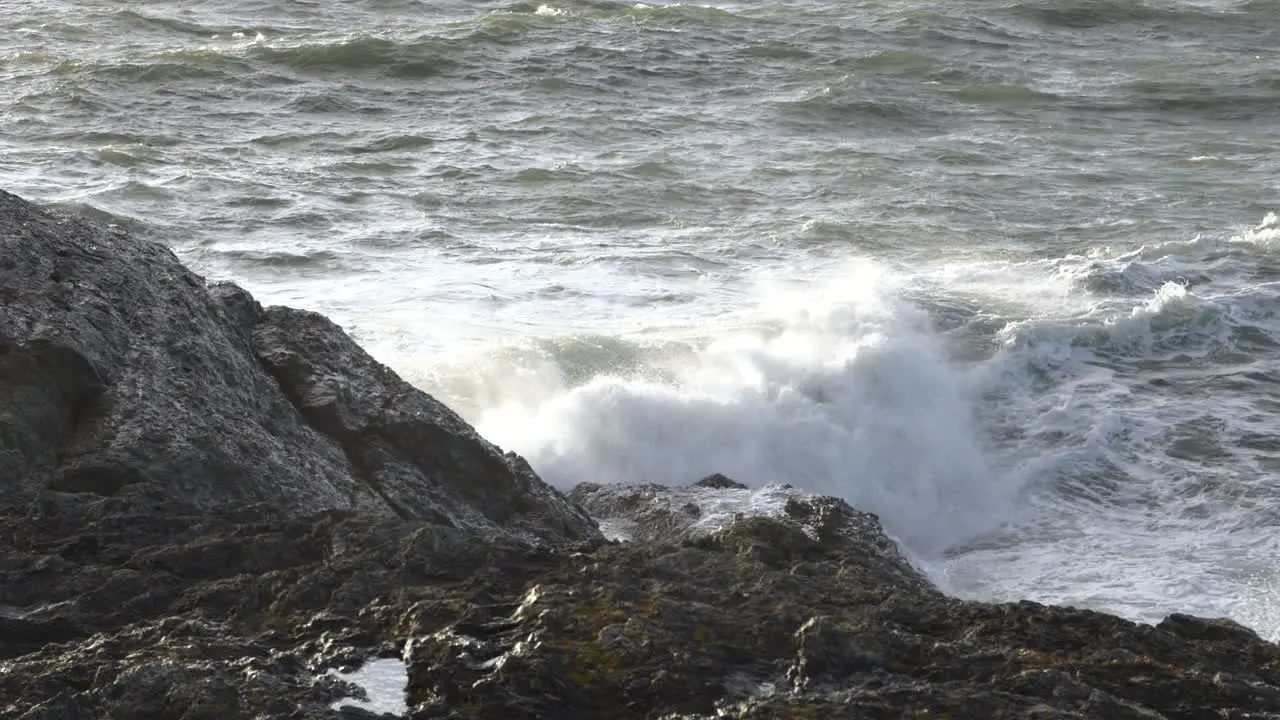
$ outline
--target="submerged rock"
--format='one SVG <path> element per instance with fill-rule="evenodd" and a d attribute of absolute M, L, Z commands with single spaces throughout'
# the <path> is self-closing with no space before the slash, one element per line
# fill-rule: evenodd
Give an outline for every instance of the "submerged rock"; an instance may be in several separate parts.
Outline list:
<path fill-rule="evenodd" d="M 1173 615 L 1154 628 L 1096 612 L 1028 603 L 992 604 L 949 599 L 911 565 L 871 514 L 784 486 L 750 490 L 720 475 L 688 487 L 583 485 L 566 498 L 543 484 L 523 461 L 488 444 L 450 410 L 402 381 L 327 320 L 312 313 L 260 306 L 233 284 L 207 287 L 158 245 L 42 211 L 0 192 L 0 717 L 33 720 L 120 718 L 336 720 L 371 714 L 332 703 L 357 690 L 327 670 L 400 656 L 408 663 L 408 715 L 413 719 L 666 720 L 845 718 L 1280 718 L 1280 648 L 1233 622 Z M 606 544 L 576 502 L 629 535 L 631 542 Z"/>

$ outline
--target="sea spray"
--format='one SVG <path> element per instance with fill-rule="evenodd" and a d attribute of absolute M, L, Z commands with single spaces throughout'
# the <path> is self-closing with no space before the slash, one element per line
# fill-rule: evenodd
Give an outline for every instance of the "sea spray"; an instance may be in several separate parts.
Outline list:
<path fill-rule="evenodd" d="M 479 429 L 497 442 L 526 456 L 545 479 L 566 489 L 582 481 L 683 483 L 719 471 L 754 486 L 786 482 L 814 492 L 836 495 L 881 516 L 889 530 L 915 551 L 930 554 L 999 525 L 1009 515 L 1015 490 L 994 473 L 984 456 L 964 374 L 948 360 L 926 314 L 900 297 L 899 279 L 873 263 L 859 263 L 827 281 L 764 296 L 756 324 L 710 340 L 663 380 L 605 374 L 530 401 L 528 394 L 500 402 L 480 415 Z"/>

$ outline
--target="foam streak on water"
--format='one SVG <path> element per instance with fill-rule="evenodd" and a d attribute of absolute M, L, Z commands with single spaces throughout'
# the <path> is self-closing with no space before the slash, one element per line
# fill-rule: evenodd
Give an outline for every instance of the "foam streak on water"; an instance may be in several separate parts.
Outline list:
<path fill-rule="evenodd" d="M 200 272 L 241 282 L 263 299 L 327 312 L 394 367 L 449 402 L 557 484 L 627 480 L 685 483 L 710 472 L 838 494 L 875 513 L 944 586 L 965 596 L 1075 603 L 1151 621 L 1174 609 L 1234 617 L 1275 638 L 1276 527 L 1280 522 L 1280 364 L 1280 155 L 1280 58 L 1274 51 L 1280 4 L 1253 0 L 940 0 L 647 3 L 570 0 L 547 2 L 196 3 L 166 0 L 131 6 L 24 0 L 9 4 L 0 44 L 0 187 L 168 241 Z"/>

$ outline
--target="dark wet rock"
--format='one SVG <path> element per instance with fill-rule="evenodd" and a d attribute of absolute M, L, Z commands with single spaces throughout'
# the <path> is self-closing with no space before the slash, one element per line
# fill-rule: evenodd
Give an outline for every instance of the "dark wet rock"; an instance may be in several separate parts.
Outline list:
<path fill-rule="evenodd" d="M 925 580 L 868 513 L 785 486 L 749 490 L 721 476 L 689 487 L 582 485 L 567 499 L 543 485 L 521 459 L 500 453 L 444 406 L 404 383 L 320 315 L 263 307 L 233 285 L 206 286 L 160 247 L 80 221 L 47 214 L 0 193 L 0 717 L 20 720 L 362 718 L 370 712 L 332 704 L 359 692 L 330 669 L 351 669 L 374 658 L 401 657 L 408 663 L 410 718 L 664 720 L 847 718 L 1167 718 L 1280 718 L 1280 649 L 1235 622 L 1173 615 L 1154 627 L 1095 612 L 1030 603 L 989 604 L 950 599 Z M 631 539 L 605 544 L 576 502 Z"/>
<path fill-rule="evenodd" d="M 835 552 L 846 554 L 846 573 L 860 567 L 875 582 L 890 581 L 920 587 L 931 587 L 913 567 L 883 530 L 876 516 L 855 509 L 840 499 L 811 495 L 787 486 L 772 486 L 753 490 L 729 480 L 711 488 L 698 484 L 685 488 L 654 485 L 603 485 L 584 483 L 570 491 L 569 496 L 606 527 L 614 528 L 635 542 L 694 542 L 702 546 L 729 549 L 769 562 L 784 563 L 794 558 Z"/>
<path fill-rule="evenodd" d="M 245 290 L 223 282 L 209 288 L 162 245 L 80 219 L 51 213 L 0 191 L 0 345 L 0 503 L 20 503 L 45 491 L 106 497 L 159 494 L 203 509 L 260 502 L 284 518 L 336 508 L 504 532 L 542 541 L 598 537 L 593 523 L 517 459 L 482 440 L 461 418 L 369 357 L 337 326 L 318 315 L 281 308 L 262 309 Z"/>
<path fill-rule="evenodd" d="M 719 529 L 676 544 L 636 542 L 607 546 L 569 560 L 511 599 L 514 609 L 481 638 L 455 627 L 415 640 L 410 650 L 410 700 L 419 703 L 416 717 L 803 718 L 817 717 L 1090 718 L 1268 717 L 1280 711 L 1280 649 L 1227 622 L 1177 619 L 1154 628 L 1099 613 L 1027 603 L 987 604 L 955 600 L 938 592 L 882 541 L 866 546 L 864 527 L 846 532 L 833 524 L 824 540 L 815 539 L 786 517 L 738 517 Z M 843 505 L 828 498 L 814 498 L 799 512 L 809 518 Z"/>
<path fill-rule="evenodd" d="M 6 629 L 21 628 L 21 632 L 0 634 L 0 717 L 62 717 L 78 706 L 90 717 L 332 717 L 328 704 L 344 695 L 340 680 L 318 677 L 327 668 L 357 665 L 372 657 L 398 653 L 405 637 L 456 622 L 491 602 L 483 583 L 493 574 L 517 583 L 556 555 L 516 537 L 345 511 L 329 511 L 307 518 L 280 520 L 265 509 L 209 510 L 167 501 L 70 496 L 33 514 L 0 514 L 0 600 Z M 88 537 L 96 538 L 94 553 L 59 554 Z"/>
<path fill-rule="evenodd" d="M 716 473 L 701 479 L 694 483 L 694 486 L 715 489 L 748 489 L 747 485 L 735 481 L 720 473 Z"/>
<path fill-rule="evenodd" d="M 395 720 L 398 716 L 391 713 L 378 713 L 362 708 L 348 705 L 340 708 L 337 714 L 339 720 Z"/>
<path fill-rule="evenodd" d="M 361 489 L 346 469 L 344 457 L 331 443 L 297 419 L 297 413 L 258 364 L 245 335 L 232 326 L 205 289 L 203 280 L 183 267 L 168 249 L 82 220 L 45 212 L 11 195 L 0 193 L 0 252 L 8 261 L 0 266 L 0 472 L 7 499 L 43 489 L 112 496 L 138 486 L 159 486 L 188 501 L 206 504 L 259 500 L 276 502 L 284 511 L 307 512 L 361 502 Z"/>
<path fill-rule="evenodd" d="M 1140 625 L 1101 613 L 1029 603 L 991 604 L 954 600 L 937 591 L 903 558 L 873 519 L 837 500 L 778 490 L 762 515 L 725 514 L 717 505 L 741 503 L 740 490 L 702 490 L 700 514 L 727 519 L 679 539 L 548 547 L 470 529 L 338 510 L 283 521 L 251 506 L 215 512 L 158 499 L 70 495 L 39 506 L 39 512 L 0 514 L 0 601 L 5 618 L 31 622 L 21 634 L 0 634 L 0 717 L 344 718 L 329 706 L 354 689 L 325 670 L 352 667 L 372 658 L 404 655 L 412 718 L 814 718 L 818 717 L 1087 718 L 1268 717 L 1280 712 L 1280 649 L 1233 622 L 1174 615 L 1159 626 Z M 686 488 L 672 488 L 662 506 L 679 508 L 689 501 Z M 631 488 L 653 504 L 662 489 Z"/>

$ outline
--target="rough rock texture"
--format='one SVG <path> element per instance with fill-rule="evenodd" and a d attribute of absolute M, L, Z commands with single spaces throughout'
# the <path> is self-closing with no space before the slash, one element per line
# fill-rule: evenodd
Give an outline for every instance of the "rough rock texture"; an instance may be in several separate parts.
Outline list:
<path fill-rule="evenodd" d="M 327 704 L 352 690 L 321 671 L 398 651 L 398 637 L 415 629 L 396 626 L 420 599 L 430 598 L 432 612 L 450 620 L 465 615 L 477 592 L 467 586 L 496 567 L 534 564 L 548 552 L 516 538 L 421 522 L 328 511 L 307 519 L 278 520 L 263 507 L 212 511 L 162 498 L 63 495 L 33 512 L 0 514 L 0 718 L 335 718 Z"/>
<path fill-rule="evenodd" d="M 310 424 L 341 444 L 357 473 L 400 518 L 427 518 L 455 525 L 482 527 L 493 523 L 537 534 L 582 538 L 594 536 L 594 526 L 560 494 L 541 481 L 522 458 L 502 452 L 479 436 L 460 416 L 430 396 L 414 388 L 371 357 L 333 323 L 319 314 L 274 306 L 257 318 L 252 331 L 252 344 L 269 371 Z"/>
<path fill-rule="evenodd" d="M 620 485 L 581 484 L 570 492 L 570 498 L 578 503 L 614 535 L 640 543 L 663 542 L 684 542 L 703 537 L 740 519 L 762 516 L 771 518 L 794 534 L 800 534 L 826 547 L 856 549 L 861 561 L 878 562 L 877 572 L 902 584 L 920 583 L 922 587 L 928 585 L 884 532 L 876 516 L 857 510 L 835 498 L 818 498 L 789 486 L 773 486 L 754 490 L 718 474 L 701 480 L 686 488 L 670 487 L 650 484 Z"/>
<path fill-rule="evenodd" d="M 582 508 L 543 485 L 523 462 L 488 445 L 448 409 L 402 382 L 321 316 L 278 308 L 264 310 L 235 285 L 206 286 L 158 246 L 47 213 L 0 193 L 0 718 L 22 720 L 328 720 L 371 716 L 330 706 L 357 689 L 324 671 L 378 657 L 404 657 L 409 667 L 407 698 L 413 720 L 667 720 L 845 718 L 1118 718 L 1174 720 L 1280 718 L 1280 649 L 1233 622 L 1173 615 L 1154 628 L 1094 612 L 1027 603 L 989 604 L 948 599 L 913 568 L 870 514 L 784 486 L 751 490 L 718 475 L 686 488 L 583 485 L 571 496 L 633 541 L 604 543 Z"/>
<path fill-rule="evenodd" d="M 597 537 L 594 524 L 559 494 L 541 482 L 520 458 L 503 455 L 442 404 L 413 388 L 368 356 L 338 326 L 314 314 L 280 308 L 263 311 L 244 290 L 225 283 L 209 288 L 162 246 L 82 220 L 47 212 L 0 191 L 0 504 L 22 503 L 45 490 L 111 497 L 123 493 L 155 493 L 203 508 L 264 502 L 285 518 L 331 509 L 357 509 L 376 514 L 517 533 L 542 540 Z"/>
<path fill-rule="evenodd" d="M 989 604 L 954 600 L 936 591 L 903 560 L 872 519 L 837 500 L 789 492 L 777 515 L 733 517 L 720 527 L 704 526 L 681 542 L 652 541 L 551 547 L 463 528 L 337 511 L 291 520 L 278 520 L 252 507 L 213 512 L 161 498 L 62 495 L 24 513 L 11 508 L 0 519 L 0 718 L 293 718 L 297 720 L 361 716 L 329 709 L 332 701 L 355 690 L 322 671 L 376 656 L 404 656 L 409 662 L 411 718 L 697 719 L 726 718 L 1280 718 L 1280 649 L 1230 621 L 1173 616 L 1154 628 L 1103 614 L 1027 603 Z M 738 500 L 728 488 L 701 495 L 704 516 Z M 660 504 L 670 504 L 658 489 L 645 489 Z"/>
<path fill-rule="evenodd" d="M 469 620 L 412 641 L 409 697 L 419 718 L 998 718 L 1259 718 L 1280 716 L 1280 649 L 1233 622 L 1174 615 L 1157 627 L 1138 625 L 1106 614 L 1027 603 L 989 604 L 948 599 L 906 563 L 872 518 L 837 500 L 789 492 L 779 508 L 755 507 L 766 515 L 737 516 L 718 528 L 703 525 L 677 543 L 650 541 L 608 546 L 572 557 L 535 579 L 518 598 L 505 595 L 489 618 Z M 681 507 L 691 502 L 688 489 L 588 487 L 583 491 L 599 508 L 608 498 L 648 498 L 650 507 Z M 702 517 L 742 501 L 728 489 L 698 495 Z M 626 506 L 644 537 L 647 522 L 671 526 L 642 501 Z"/>

